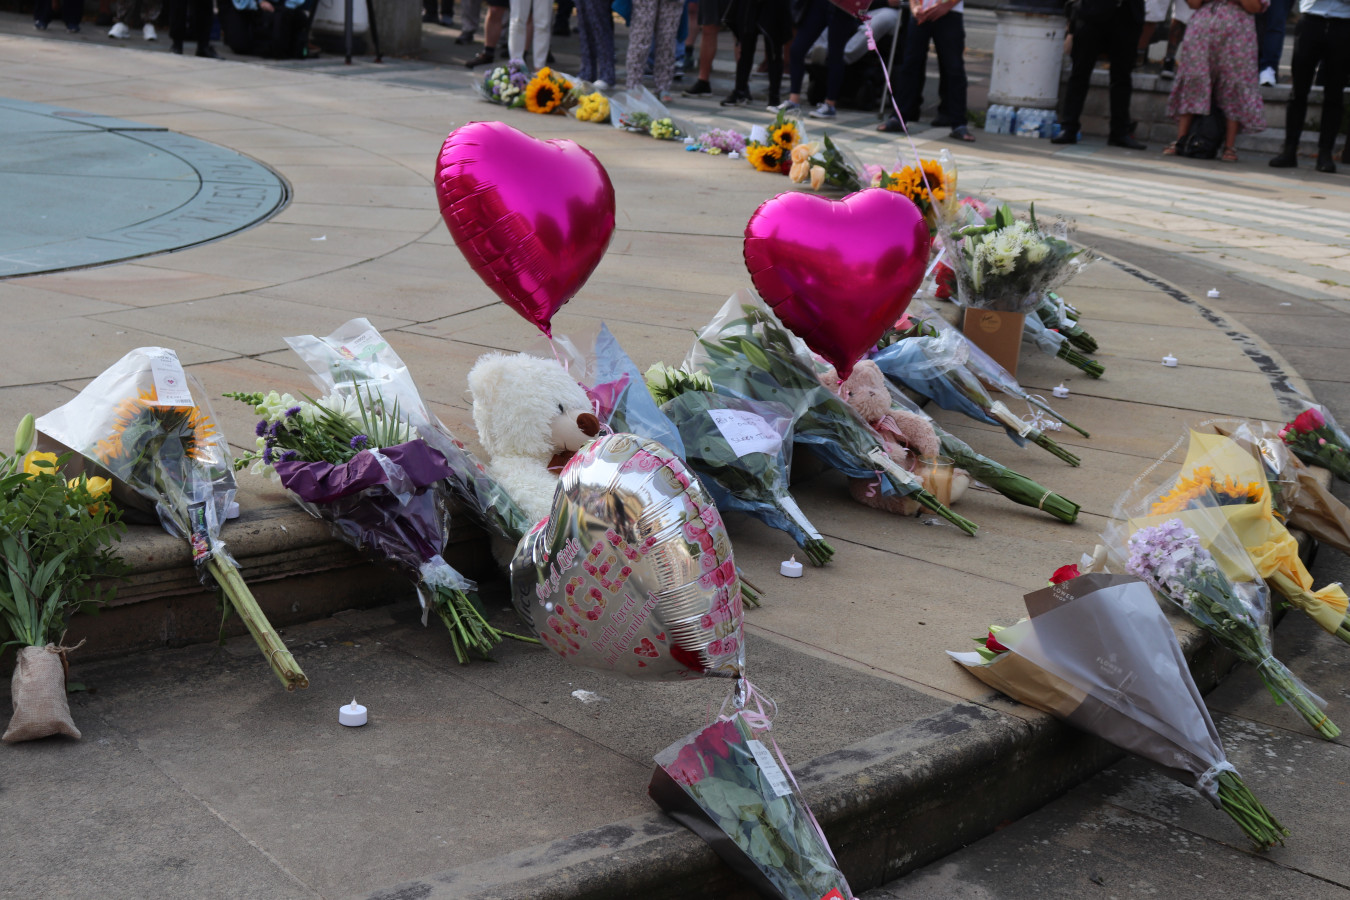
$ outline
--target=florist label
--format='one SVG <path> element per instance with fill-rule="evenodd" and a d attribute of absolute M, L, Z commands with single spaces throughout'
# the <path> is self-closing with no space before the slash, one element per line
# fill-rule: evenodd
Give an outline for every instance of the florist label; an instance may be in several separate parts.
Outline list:
<path fill-rule="evenodd" d="M 710 409 L 708 413 L 729 445 L 739 458 L 751 453 L 776 454 L 781 445 L 783 439 L 762 417 L 750 412 L 732 409 Z"/>
<path fill-rule="evenodd" d="M 822 540 L 822 536 L 811 524 L 792 497 L 786 494 L 777 498 L 780 505 L 794 522 L 798 526 L 813 540 Z"/>
<path fill-rule="evenodd" d="M 746 743 L 769 783 L 770 787 L 776 796 L 781 797 L 791 794 L 791 787 L 784 773 L 773 755 L 760 740 L 750 739 Z"/>
<path fill-rule="evenodd" d="M 370 329 L 353 339 L 344 342 L 336 347 L 338 353 L 346 359 L 355 360 L 372 358 L 387 346 L 382 337 L 376 330 Z"/>
<path fill-rule="evenodd" d="M 175 352 L 169 348 L 149 357 L 156 394 L 155 405 L 173 407 L 194 407 L 195 403 L 192 398 L 182 366 Z"/>

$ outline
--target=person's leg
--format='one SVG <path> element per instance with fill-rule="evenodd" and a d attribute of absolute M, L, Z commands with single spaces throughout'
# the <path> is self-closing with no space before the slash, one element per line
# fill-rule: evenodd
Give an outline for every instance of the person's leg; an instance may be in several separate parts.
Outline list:
<path fill-rule="evenodd" d="M 736 65 L 735 84 L 732 95 L 723 101 L 723 105 L 735 105 L 735 101 L 739 99 L 749 100 L 751 95 L 749 84 L 749 80 L 754 64 L 754 60 L 758 37 L 758 29 L 752 21 L 747 28 L 738 35 L 738 39 L 740 50 Z"/>
<path fill-rule="evenodd" d="M 641 86 L 647 53 L 650 49 L 657 16 L 657 0 L 632 0 L 632 5 L 629 23 L 629 40 L 626 58 L 626 89 L 631 92 Z"/>
<path fill-rule="evenodd" d="M 675 59 L 680 17 L 683 13 L 683 0 L 659 0 L 655 33 L 654 84 L 656 94 L 664 103 L 670 99 L 669 94 L 675 71 Z"/>
<path fill-rule="evenodd" d="M 1270 161 L 1270 166 L 1282 168 L 1297 166 L 1297 150 L 1307 109 L 1307 101 L 1320 58 L 1320 49 L 1325 32 L 1325 17 L 1304 14 L 1296 24 L 1295 39 L 1291 63 L 1292 77 L 1292 88 L 1286 111 L 1285 143 L 1282 152 Z"/>
<path fill-rule="evenodd" d="M 536 70 L 547 66 L 552 33 L 553 0 L 533 0 L 533 25 L 532 56 Z"/>
<path fill-rule="evenodd" d="M 906 123 L 917 122 L 921 114 L 928 47 L 934 22 L 919 23 L 911 18 L 904 36 L 903 55 L 895 81 L 895 100 Z"/>
<path fill-rule="evenodd" d="M 1318 169 L 1322 171 L 1334 171 L 1332 160 L 1335 140 L 1339 132 L 1343 113 L 1343 95 L 1347 80 L 1347 72 L 1350 65 L 1350 19 L 1340 18 L 1326 18 L 1325 23 L 1325 37 L 1322 43 L 1321 63 L 1320 67 L 1323 81 L 1323 95 L 1322 118 L 1319 136 Z"/>
<path fill-rule="evenodd" d="M 1131 131 L 1130 105 L 1132 90 L 1131 78 L 1137 43 L 1138 25 L 1133 22 L 1127 6 L 1122 3 L 1112 21 L 1112 29 L 1107 46 L 1110 69 L 1109 88 L 1110 118 L 1109 140 L 1122 141 L 1130 137 Z"/>
<path fill-rule="evenodd" d="M 812 0 L 799 24 L 791 47 L 790 64 L 789 98 L 792 103 L 800 103 L 801 89 L 805 74 L 805 58 L 811 47 L 822 32 L 826 29 L 828 22 L 828 9 L 833 5 L 823 0 Z"/>
<path fill-rule="evenodd" d="M 511 59 L 523 60 L 525 55 L 528 23 L 533 4 L 532 0 L 510 0 L 509 11 L 509 24 L 508 45 L 509 55 Z"/>
<path fill-rule="evenodd" d="M 776 106 L 780 104 L 783 72 L 783 48 L 778 42 L 770 37 L 766 36 L 765 41 L 765 57 L 768 63 L 769 96 L 768 101 L 769 105 Z"/>
<path fill-rule="evenodd" d="M 1258 52 L 1258 72 L 1269 70 L 1277 77 L 1283 49 L 1286 32 L 1286 24 L 1290 8 L 1290 0 L 1272 0 L 1267 10 L 1257 15 L 1256 24 L 1259 43 Z"/>
<path fill-rule="evenodd" d="M 211 45 L 210 38 L 215 12 L 213 0 L 192 0 L 192 38 L 197 45 L 196 53 L 197 57 L 219 58 L 218 54 Z M 230 3 L 232 0 L 221 0 L 222 3 Z"/>
<path fill-rule="evenodd" d="M 62 0 L 61 7 L 63 20 L 69 32 L 76 33 L 80 31 L 84 10 L 84 0 Z"/>
<path fill-rule="evenodd" d="M 576 5 L 578 22 L 576 31 L 578 40 L 579 62 L 576 74 L 581 81 L 593 82 L 597 79 L 596 52 L 597 47 L 592 44 L 599 37 L 596 33 L 597 27 L 590 19 L 599 0 L 577 0 Z"/>
<path fill-rule="evenodd" d="M 461 15 L 460 19 L 461 33 L 456 39 L 455 44 L 463 45 L 471 43 L 474 35 L 477 31 L 481 12 L 482 0 L 463 0 L 461 7 Z"/>
<path fill-rule="evenodd" d="M 942 120 L 954 128 L 966 125 L 968 84 L 963 59 L 965 34 L 963 13 L 950 12 L 933 22 L 932 37 L 938 63 L 940 86 L 939 114 Z"/>
<path fill-rule="evenodd" d="M 566 37 L 571 35 L 570 19 L 573 11 L 577 7 L 573 0 L 558 0 L 556 12 L 551 30 L 553 35 Z"/>
<path fill-rule="evenodd" d="M 716 25 L 702 25 L 699 30 L 700 34 L 700 43 L 698 69 L 698 81 L 709 82 L 713 64 L 717 50 L 718 38 L 720 26 Z M 700 9 L 716 4 L 717 0 L 701 0 Z"/>
<path fill-rule="evenodd" d="M 53 13 L 51 0 L 35 0 L 34 7 L 34 24 L 40 30 L 46 30 L 50 22 Z"/>
<path fill-rule="evenodd" d="M 1100 49 L 1110 27 L 1109 21 L 1081 17 L 1075 22 L 1071 52 L 1071 71 L 1065 91 L 1059 118 L 1062 124 L 1061 137 L 1054 139 L 1060 143 L 1076 143 L 1076 137 L 1081 125 L 1080 118 L 1087 95 L 1091 77 Z"/>
<path fill-rule="evenodd" d="M 841 93 L 845 74 L 844 51 L 848 40 L 856 32 L 857 20 L 832 2 L 829 6 L 827 38 L 827 82 L 825 100 L 826 105 L 833 110 Z"/>

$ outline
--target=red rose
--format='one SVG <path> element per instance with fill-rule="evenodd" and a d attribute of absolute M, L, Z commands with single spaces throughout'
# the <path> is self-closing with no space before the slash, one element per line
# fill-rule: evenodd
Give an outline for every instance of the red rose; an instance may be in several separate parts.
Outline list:
<path fill-rule="evenodd" d="M 944 263 L 939 263 L 935 270 L 935 296 L 940 299 L 949 299 L 955 290 L 955 274 L 953 269 Z"/>
<path fill-rule="evenodd" d="M 1295 418 L 1290 427 L 1294 430 L 1301 433 L 1310 433 L 1325 426 L 1326 422 L 1322 414 L 1316 408 L 1309 408 Z"/>
<path fill-rule="evenodd" d="M 731 754 L 731 744 L 739 744 L 741 740 L 740 732 L 731 720 L 719 720 L 706 728 L 696 736 L 694 744 L 706 757 L 716 756 L 722 759 L 728 759 Z"/>
<path fill-rule="evenodd" d="M 986 639 L 985 644 L 986 648 L 991 651 L 997 653 L 1003 653 L 1009 650 L 997 640 L 993 631 L 990 631 Z"/>
<path fill-rule="evenodd" d="M 666 769 L 667 773 L 678 783 L 684 785 L 691 785 L 700 781 L 707 773 L 694 745 L 688 744 L 682 748 L 677 757 Z"/>
<path fill-rule="evenodd" d="M 1078 577 L 1082 574 L 1076 565 L 1070 564 L 1059 568 L 1050 576 L 1049 583 L 1053 586 Z"/>

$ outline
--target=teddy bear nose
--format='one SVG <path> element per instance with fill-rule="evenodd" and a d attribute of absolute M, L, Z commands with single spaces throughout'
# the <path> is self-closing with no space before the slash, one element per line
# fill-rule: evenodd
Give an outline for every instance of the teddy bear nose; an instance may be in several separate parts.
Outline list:
<path fill-rule="evenodd" d="M 598 419 L 593 413 L 582 413 L 577 416 L 576 422 L 578 427 L 582 433 L 589 437 L 594 437 L 600 432 L 600 424 Z"/>

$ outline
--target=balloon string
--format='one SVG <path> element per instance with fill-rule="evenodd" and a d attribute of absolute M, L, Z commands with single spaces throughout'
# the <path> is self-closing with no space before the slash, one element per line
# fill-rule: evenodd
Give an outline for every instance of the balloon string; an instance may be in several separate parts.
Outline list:
<path fill-rule="evenodd" d="M 943 215 L 941 209 L 922 163 L 917 146 L 909 132 L 906 121 L 899 108 L 894 91 L 888 91 L 892 109 L 902 129 L 914 157 L 916 170 L 929 195 L 930 205 L 940 234 Z M 879 51 L 869 16 L 860 15 L 867 37 L 868 48 L 876 53 L 887 85 L 892 85 L 890 73 L 884 59 Z M 892 41 L 898 40 L 901 34 L 898 25 Z M 914 21 L 911 15 L 911 25 L 917 25 Z"/>
<path fill-rule="evenodd" d="M 565 372 L 570 373 L 570 360 L 564 358 L 560 353 L 550 333 L 547 338 L 550 347 L 556 359 L 563 368 Z"/>

